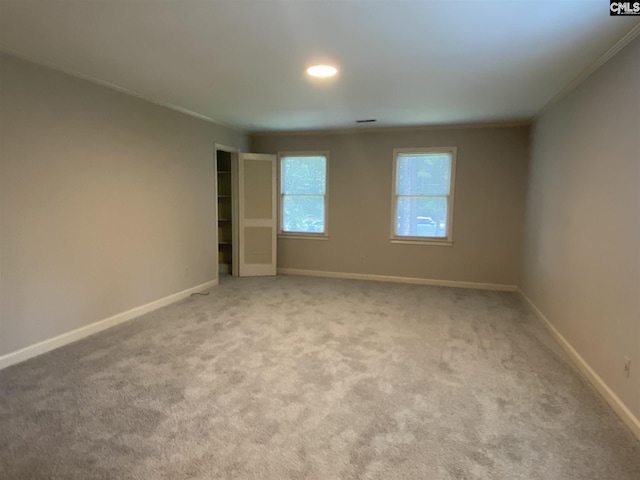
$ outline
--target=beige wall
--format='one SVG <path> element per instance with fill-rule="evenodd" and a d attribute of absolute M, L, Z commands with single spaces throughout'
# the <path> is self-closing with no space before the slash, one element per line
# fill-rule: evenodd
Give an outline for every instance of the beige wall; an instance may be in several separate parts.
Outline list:
<path fill-rule="evenodd" d="M 535 125 L 526 219 L 526 234 L 522 290 L 635 415 L 640 418 L 640 90 L 640 39 L 636 39 L 568 96 L 541 116 Z M 627 379 L 622 369 L 624 354 L 632 358 L 631 376 Z"/>
<path fill-rule="evenodd" d="M 435 129 L 412 129 L 332 134 L 261 134 L 252 136 L 252 150 L 261 153 L 298 150 L 328 150 L 330 154 L 328 241 L 291 239 L 280 239 L 278 243 L 278 267 L 313 270 L 515 285 L 519 283 L 522 248 L 525 180 L 528 157 L 528 127 L 507 128 Z M 455 243 L 453 247 L 393 244 L 389 242 L 390 228 L 393 149 L 407 147 L 435 147 L 440 146 L 458 146 L 455 203 L 453 226 Z"/>
<path fill-rule="evenodd" d="M 217 258 L 214 187 L 214 142 L 245 148 L 247 139 L 244 134 L 155 105 L 73 77 L 2 54 L 0 58 L 0 138 L 1 206 L 0 355 L 7 353 L 217 278 Z"/>

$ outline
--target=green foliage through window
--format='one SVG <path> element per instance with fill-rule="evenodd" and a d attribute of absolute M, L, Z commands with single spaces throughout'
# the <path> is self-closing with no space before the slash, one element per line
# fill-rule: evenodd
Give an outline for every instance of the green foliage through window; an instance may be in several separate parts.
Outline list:
<path fill-rule="evenodd" d="M 452 155 L 446 151 L 435 153 L 398 153 L 396 161 L 396 176 L 395 193 L 396 197 L 394 231 L 397 236 L 446 238 L 448 233 L 448 208 L 451 180 Z"/>
<path fill-rule="evenodd" d="M 281 230 L 286 233 L 325 233 L 325 205 L 327 158 L 323 156 L 282 156 L 280 162 L 281 207 L 282 211 L 281 222 Z"/>

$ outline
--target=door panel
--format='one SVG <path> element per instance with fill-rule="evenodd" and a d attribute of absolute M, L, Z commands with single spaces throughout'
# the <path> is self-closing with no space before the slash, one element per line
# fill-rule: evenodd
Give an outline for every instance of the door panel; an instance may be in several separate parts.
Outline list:
<path fill-rule="evenodd" d="M 273 264 L 272 253 L 272 232 L 270 227 L 244 227 L 245 251 L 245 262 L 248 264 Z"/>
<path fill-rule="evenodd" d="M 277 238 L 276 179 L 277 172 L 276 165 L 276 157 L 271 155 L 243 153 L 239 155 L 239 208 L 240 226 L 239 251 L 240 255 L 239 268 L 239 276 L 259 276 L 276 274 L 276 244 Z"/>
<path fill-rule="evenodd" d="M 248 219 L 271 219 L 273 202 L 272 195 L 272 186 L 270 181 L 271 177 L 272 166 L 269 161 L 259 160 L 251 160 L 247 159 L 244 163 L 245 178 L 245 217 Z"/>

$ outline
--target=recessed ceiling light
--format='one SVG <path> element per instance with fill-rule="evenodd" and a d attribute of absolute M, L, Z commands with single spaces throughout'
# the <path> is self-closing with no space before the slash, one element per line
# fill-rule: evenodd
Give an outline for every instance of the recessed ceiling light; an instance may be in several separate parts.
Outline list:
<path fill-rule="evenodd" d="M 307 68 L 307 73 L 312 76 L 317 77 L 323 78 L 330 77 L 336 75 L 337 71 L 335 67 L 327 65 L 314 65 Z"/>

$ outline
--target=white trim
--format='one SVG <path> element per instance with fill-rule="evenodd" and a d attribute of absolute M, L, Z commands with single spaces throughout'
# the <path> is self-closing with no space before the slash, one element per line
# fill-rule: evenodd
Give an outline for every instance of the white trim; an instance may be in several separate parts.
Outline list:
<path fill-rule="evenodd" d="M 409 240 L 399 240 L 403 237 L 390 237 L 390 243 L 395 244 L 419 245 L 440 246 L 447 246 L 449 247 L 454 245 L 454 242 L 445 239 L 443 240 L 438 240 L 434 237 L 426 237 L 428 238 L 423 240 L 418 237 L 405 237 Z"/>
<path fill-rule="evenodd" d="M 194 293 L 209 289 L 218 284 L 218 280 L 213 280 L 137 307 L 57 336 L 37 343 L 13 352 L 0 356 L 0 370 L 10 366 L 37 356 L 84 338 L 109 328 L 136 318 L 140 316 L 181 300 L 189 296 Z"/>
<path fill-rule="evenodd" d="M 322 234 L 303 234 L 287 233 L 278 234 L 278 239 L 314 240 L 320 240 L 325 241 L 329 240 L 329 236 Z"/>
<path fill-rule="evenodd" d="M 276 276 L 277 258 L 277 164 L 277 156 L 272 154 L 238 153 L 238 209 L 239 213 L 238 220 L 239 240 L 238 245 L 239 249 L 238 276 Z M 245 186 L 245 174 L 247 161 L 269 162 L 271 170 L 271 217 L 267 219 L 246 218 L 245 208 L 247 192 Z M 272 230 L 271 257 L 271 263 L 246 263 L 245 229 L 249 227 L 267 227 Z"/>
<path fill-rule="evenodd" d="M 393 148 L 391 203 L 391 211 L 390 240 L 394 243 L 404 243 L 434 245 L 453 245 L 453 216 L 455 193 L 455 182 L 457 158 L 457 147 L 419 147 L 415 148 Z M 412 154 L 430 154 L 445 153 L 449 155 L 451 160 L 450 167 L 450 179 L 449 192 L 446 196 L 447 200 L 447 217 L 446 222 L 447 236 L 443 238 L 441 237 L 431 237 L 405 236 L 397 235 L 395 229 L 396 225 L 397 203 L 400 196 L 396 192 L 396 184 L 398 157 L 402 154 Z"/>
<path fill-rule="evenodd" d="M 568 355 L 574 364 L 584 376 L 595 388 L 614 411 L 628 427 L 638 440 L 640 440 L 640 421 L 628 408 L 603 380 L 582 357 L 567 340 L 553 325 L 526 294 L 519 287 L 517 291 L 530 307 L 535 315 L 543 324 Z"/>
<path fill-rule="evenodd" d="M 278 201 L 278 238 L 315 239 L 321 239 L 328 240 L 329 233 L 328 224 L 329 196 L 329 185 L 330 151 L 326 150 L 320 151 L 288 151 L 278 152 L 277 157 L 277 179 Z M 325 157 L 325 183 L 324 204 L 324 231 L 320 233 L 302 232 L 290 232 L 282 230 L 283 218 L 283 207 L 281 181 L 281 167 L 282 159 L 286 157 Z"/>
<path fill-rule="evenodd" d="M 589 77 L 598 69 L 613 57 L 640 34 L 640 24 L 637 24 L 607 51 L 583 70 L 560 91 L 549 100 L 532 118 L 537 119 L 553 105 L 561 100 L 568 95 Z"/>
<path fill-rule="evenodd" d="M 219 150 L 224 151 L 230 153 L 238 152 L 239 150 L 238 148 L 218 143 L 215 143 L 214 146 L 216 151 Z"/>
<path fill-rule="evenodd" d="M 494 128 L 507 128 L 528 127 L 532 123 L 530 118 L 523 119 L 488 122 L 479 121 L 475 122 L 411 125 L 387 125 L 365 126 L 370 124 L 364 124 L 358 127 L 326 128 L 327 129 L 277 130 L 256 130 L 248 132 L 252 136 L 286 136 L 297 135 L 360 134 L 394 132 L 425 131 L 463 129 Z"/>
<path fill-rule="evenodd" d="M 375 281 L 395 283 L 400 283 L 448 287 L 474 289 L 516 292 L 517 288 L 516 285 L 471 282 L 407 277 L 341 272 L 322 271 L 301 269 L 283 268 L 278 268 L 276 273 L 284 275 L 294 275 L 346 279 Z"/>
<path fill-rule="evenodd" d="M 94 84 L 111 89 L 126 95 L 137 98 L 155 105 L 170 109 L 186 115 L 237 131 L 245 135 L 249 135 L 249 132 L 237 126 L 221 121 L 217 120 L 205 115 L 171 103 L 166 102 L 138 93 L 120 85 L 96 78 L 65 67 L 60 66 L 49 61 L 42 60 L 31 55 L 23 54 L 13 49 L 4 47 L 0 49 L 0 53 L 6 53 L 22 60 L 36 64 Z"/>

